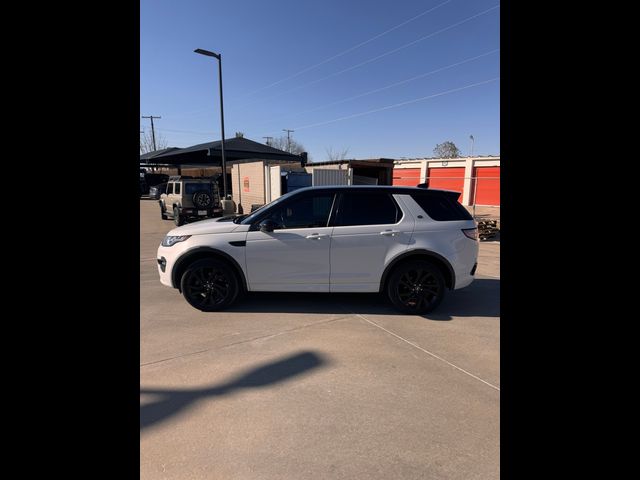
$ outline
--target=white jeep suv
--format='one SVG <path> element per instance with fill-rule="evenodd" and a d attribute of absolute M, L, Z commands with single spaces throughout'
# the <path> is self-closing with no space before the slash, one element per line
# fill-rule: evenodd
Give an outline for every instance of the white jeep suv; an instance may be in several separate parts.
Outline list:
<path fill-rule="evenodd" d="M 163 240 L 157 254 L 160 281 L 165 285 L 179 289 L 189 304 L 202 311 L 220 310 L 230 305 L 243 291 L 314 292 L 384 292 L 398 309 L 405 313 L 422 314 L 433 310 L 441 301 L 446 291 L 464 287 L 472 283 L 477 265 L 478 245 L 477 225 L 465 208 L 457 202 L 458 192 L 422 188 L 379 186 L 332 186 L 303 188 L 287 194 L 247 215 L 206 220 L 171 230 Z"/>

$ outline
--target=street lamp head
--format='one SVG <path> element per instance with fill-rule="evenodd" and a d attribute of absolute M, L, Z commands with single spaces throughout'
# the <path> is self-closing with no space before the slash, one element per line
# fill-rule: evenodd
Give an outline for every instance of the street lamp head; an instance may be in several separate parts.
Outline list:
<path fill-rule="evenodd" d="M 220 59 L 220 55 L 210 51 L 201 49 L 197 49 L 193 52 L 203 55 L 213 57 Z"/>

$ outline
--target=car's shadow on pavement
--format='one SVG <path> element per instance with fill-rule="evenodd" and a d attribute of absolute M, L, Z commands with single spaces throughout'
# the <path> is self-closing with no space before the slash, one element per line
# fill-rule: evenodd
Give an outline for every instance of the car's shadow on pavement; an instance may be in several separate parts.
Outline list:
<path fill-rule="evenodd" d="M 259 366 L 236 377 L 224 383 L 218 383 L 204 388 L 186 389 L 149 388 L 140 387 L 140 395 L 152 395 L 159 398 L 153 401 L 140 406 L 140 431 L 163 422 L 170 418 L 183 412 L 198 402 L 220 396 L 235 393 L 244 389 L 264 388 L 272 385 L 290 380 L 308 373 L 312 370 L 327 364 L 328 360 L 324 355 L 310 351 L 305 351 Z"/>
<path fill-rule="evenodd" d="M 402 315 L 390 304 L 385 295 L 374 293 L 307 293 L 251 292 L 246 294 L 236 303 L 227 309 L 226 312 L 303 313 Z M 426 319 L 437 321 L 447 321 L 457 317 L 500 317 L 500 278 L 478 278 L 467 288 L 448 292 L 440 306 L 434 312 L 421 316 Z"/>

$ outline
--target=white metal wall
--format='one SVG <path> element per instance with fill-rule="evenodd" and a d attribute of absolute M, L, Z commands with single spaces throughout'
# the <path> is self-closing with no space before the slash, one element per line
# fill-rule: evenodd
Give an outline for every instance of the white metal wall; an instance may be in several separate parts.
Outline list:
<path fill-rule="evenodd" d="M 353 177 L 352 168 L 343 170 L 314 168 L 312 174 L 312 186 L 337 185 L 351 185 Z"/>

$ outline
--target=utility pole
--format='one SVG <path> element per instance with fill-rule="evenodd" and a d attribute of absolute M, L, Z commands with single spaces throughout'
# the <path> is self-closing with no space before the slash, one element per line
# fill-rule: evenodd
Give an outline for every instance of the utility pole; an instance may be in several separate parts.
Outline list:
<path fill-rule="evenodd" d="M 140 150 L 142 153 L 142 142 L 140 139 Z M 140 134 L 144 134 L 144 131 L 140 131 Z"/>
<path fill-rule="evenodd" d="M 154 121 L 153 123 L 154 118 L 158 119 L 162 118 L 160 116 L 156 116 L 150 115 L 152 116 L 142 116 L 143 119 L 149 118 L 151 121 L 152 135 L 154 152 L 155 151 L 157 150 L 156 145 L 155 134 L 154 125 Z"/>
<path fill-rule="evenodd" d="M 293 130 L 288 129 L 284 129 L 282 130 L 287 132 L 287 149 L 290 154 L 291 152 L 290 137 L 290 133 L 295 131 Z"/>
<path fill-rule="evenodd" d="M 271 146 L 271 143 L 270 143 L 273 138 L 274 137 L 268 136 L 263 136 L 262 138 L 266 139 L 266 145 Z"/>

